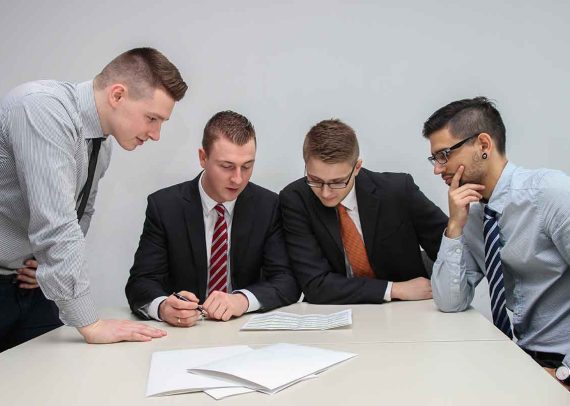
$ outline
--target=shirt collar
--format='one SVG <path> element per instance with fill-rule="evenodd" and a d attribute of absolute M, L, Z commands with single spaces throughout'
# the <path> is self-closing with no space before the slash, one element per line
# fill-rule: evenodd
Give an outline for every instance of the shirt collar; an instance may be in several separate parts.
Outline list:
<path fill-rule="evenodd" d="M 205 171 L 203 171 L 199 179 L 199 191 L 204 212 L 209 213 L 213 210 L 218 203 L 208 195 L 204 189 L 202 184 L 203 178 Z M 229 213 L 230 217 L 233 216 L 233 212 L 237 198 L 231 201 L 227 201 L 222 203 L 225 209 Z"/>
<path fill-rule="evenodd" d="M 100 121 L 95 102 L 95 97 L 93 87 L 93 80 L 77 84 L 77 89 L 81 119 L 85 132 L 85 139 L 102 138 L 106 138 L 101 127 Z"/>
<path fill-rule="evenodd" d="M 357 209 L 357 202 L 355 190 L 355 182 L 354 182 L 350 191 L 347 195 L 342 201 L 341 204 L 348 209 L 348 210 L 353 211 Z"/>
<path fill-rule="evenodd" d="M 507 204 L 513 175 L 517 167 L 509 161 L 506 166 L 505 166 L 493 191 L 490 199 L 488 203 L 489 208 L 493 210 L 499 214 L 502 214 L 504 208 Z"/>

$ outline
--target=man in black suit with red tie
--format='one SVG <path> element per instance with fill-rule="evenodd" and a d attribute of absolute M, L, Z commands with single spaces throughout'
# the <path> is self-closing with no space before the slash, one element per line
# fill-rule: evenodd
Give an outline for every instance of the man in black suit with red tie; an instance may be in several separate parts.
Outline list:
<path fill-rule="evenodd" d="M 303 151 L 306 168 L 306 176 L 288 185 L 280 194 L 280 202 L 286 239 L 292 266 L 307 301 L 314 303 L 342 304 L 353 303 L 379 303 L 392 300 L 419 300 L 432 298 L 431 286 L 420 247 L 435 261 L 447 219 L 446 215 L 421 192 L 410 175 L 401 173 L 379 173 L 370 171 L 362 167 L 356 135 L 353 129 L 339 120 L 325 120 L 315 125 L 306 136 Z"/>
<path fill-rule="evenodd" d="M 226 111 L 215 114 L 206 125 L 199 157 L 203 172 L 193 180 L 159 190 L 149 196 L 145 223 L 126 288 L 127 299 L 133 312 L 142 317 L 164 321 L 175 326 L 187 327 L 194 325 L 200 316 L 199 303 L 209 318 L 226 321 L 250 311 L 267 310 L 293 303 L 299 299 L 300 291 L 290 267 L 282 230 L 277 194 L 249 182 L 255 161 L 256 141 L 254 128 L 247 118 L 234 112 Z M 184 300 L 171 293 L 176 291 Z"/>

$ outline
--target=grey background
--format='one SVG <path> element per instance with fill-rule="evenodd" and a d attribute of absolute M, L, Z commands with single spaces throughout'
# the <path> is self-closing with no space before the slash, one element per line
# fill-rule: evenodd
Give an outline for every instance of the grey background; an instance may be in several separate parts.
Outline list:
<path fill-rule="evenodd" d="M 568 51 L 570 4 L 562 1 L 317 1 L 97 1 L 0 1 L 0 95 L 22 82 L 38 79 L 81 81 L 94 77 L 104 65 L 121 52 L 136 46 L 153 46 L 165 53 L 179 68 L 191 88 L 185 99 L 176 106 L 172 119 L 164 126 L 161 141 L 127 154 L 116 145 L 110 169 L 102 182 L 88 241 L 90 275 L 97 302 L 102 306 L 126 305 L 123 289 L 142 228 L 147 195 L 156 190 L 194 177 L 199 171 L 197 156 L 203 125 L 218 110 L 233 109 L 249 117 L 256 127 L 259 145 L 253 181 L 276 191 L 303 174 L 301 147 L 304 135 L 315 122 L 336 116 L 354 127 L 358 134 L 365 166 L 376 171 L 409 171 L 424 193 L 447 212 L 446 187 L 425 159 L 429 151 L 429 143 L 420 136 L 422 124 L 434 110 L 455 99 L 483 95 L 495 99 L 506 123 L 508 157 L 517 164 L 532 168 L 544 166 L 570 171 L 567 119 L 569 112 Z M 480 286 L 475 304 L 483 313 L 489 315 L 486 286 Z"/>

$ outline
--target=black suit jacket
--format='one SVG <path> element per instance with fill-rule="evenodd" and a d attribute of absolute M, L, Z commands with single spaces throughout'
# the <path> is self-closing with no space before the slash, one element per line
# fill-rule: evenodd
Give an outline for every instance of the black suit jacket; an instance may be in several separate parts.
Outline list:
<path fill-rule="evenodd" d="M 193 292 L 202 302 L 206 299 L 208 272 L 203 211 L 198 185 L 199 176 L 193 180 L 157 191 L 149 196 L 144 227 L 125 291 L 132 312 L 145 317 L 138 309 L 158 298 L 182 290 Z M 277 194 L 249 182 L 237 199 L 233 214 L 230 251 L 230 266 L 232 289 L 248 289 L 257 297 L 264 311 L 298 301 L 300 290 L 291 270 L 282 231 Z"/>
<path fill-rule="evenodd" d="M 280 202 L 287 245 L 295 276 L 301 285 L 307 301 L 314 303 L 382 303 L 388 281 L 400 282 L 422 276 L 428 277 L 421 255 L 420 244 L 432 260 L 436 259 L 443 232 L 447 223 L 447 216 L 422 193 L 408 174 L 372 172 L 362 168 L 355 181 L 356 196 L 366 251 L 376 278 L 348 278 L 345 263 L 345 257 L 336 209 L 325 207 L 302 178 L 288 185 L 280 194 Z"/>

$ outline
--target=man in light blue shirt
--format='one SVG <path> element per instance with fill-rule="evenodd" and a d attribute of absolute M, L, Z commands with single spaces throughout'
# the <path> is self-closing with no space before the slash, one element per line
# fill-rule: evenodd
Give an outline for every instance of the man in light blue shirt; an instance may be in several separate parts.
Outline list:
<path fill-rule="evenodd" d="M 429 139 L 432 154 L 428 159 L 434 166 L 434 174 L 439 175 L 449 186 L 449 220 L 433 270 L 432 285 L 434 299 L 439 309 L 446 312 L 463 311 L 471 305 L 476 285 L 486 276 L 489 284 L 493 321 L 505 334 L 516 336 L 518 344 L 542 366 L 564 383 L 568 384 L 570 355 L 570 177 L 559 171 L 545 169 L 529 170 L 518 167 L 507 160 L 505 149 L 505 128 L 499 112 L 489 100 L 483 97 L 454 101 L 438 110 L 424 123 L 423 136 Z M 504 307 L 512 312 L 510 322 Z"/>

